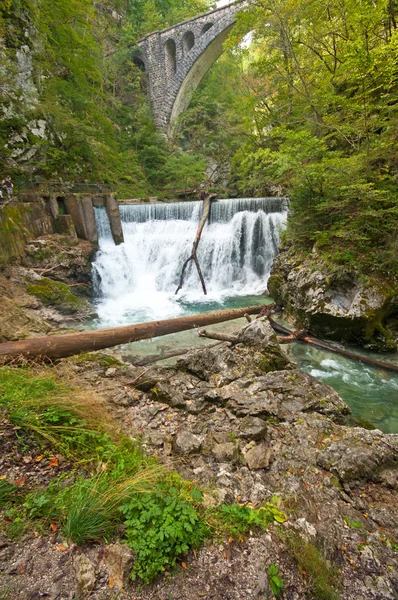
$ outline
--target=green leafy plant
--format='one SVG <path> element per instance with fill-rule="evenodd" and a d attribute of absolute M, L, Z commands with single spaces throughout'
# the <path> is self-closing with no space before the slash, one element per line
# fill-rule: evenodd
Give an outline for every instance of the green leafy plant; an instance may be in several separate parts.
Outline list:
<path fill-rule="evenodd" d="M 276 597 L 280 596 L 285 587 L 284 583 L 280 576 L 280 572 L 279 567 L 275 564 L 271 563 L 268 568 L 269 584 L 273 593 Z"/>
<path fill-rule="evenodd" d="M 279 497 L 273 496 L 270 502 L 266 502 L 257 509 L 251 504 L 246 505 L 242 504 L 223 505 L 206 511 L 206 519 L 211 528 L 212 534 L 220 538 L 231 537 L 239 541 L 244 540 L 247 534 L 254 534 L 259 531 L 265 530 L 270 523 L 274 522 L 283 523 L 287 518 L 285 514 L 279 510 L 280 501 Z"/>
<path fill-rule="evenodd" d="M 136 494 L 120 508 L 123 515 L 126 528 L 125 535 L 127 544 L 134 551 L 136 558 L 131 576 L 133 580 L 139 577 L 144 583 L 148 583 L 157 575 L 175 566 L 178 559 L 192 548 L 198 548 L 204 538 L 209 534 L 209 530 L 196 509 L 195 505 L 201 498 L 201 494 L 197 489 L 192 489 L 177 476 L 170 474 L 163 479 L 148 493 Z"/>
<path fill-rule="evenodd" d="M 241 540 L 248 532 L 267 528 L 268 524 L 274 521 L 281 523 L 286 520 L 286 515 L 280 511 L 274 504 L 267 502 L 261 507 L 257 509 L 247 505 L 234 504 L 230 505 L 222 505 L 214 511 L 215 520 L 214 525 L 223 535 L 228 535 Z"/>
<path fill-rule="evenodd" d="M 349 527 L 351 528 L 362 529 L 362 525 L 360 521 L 355 521 L 351 519 L 348 515 L 344 515 L 344 520 L 348 526 Z"/>

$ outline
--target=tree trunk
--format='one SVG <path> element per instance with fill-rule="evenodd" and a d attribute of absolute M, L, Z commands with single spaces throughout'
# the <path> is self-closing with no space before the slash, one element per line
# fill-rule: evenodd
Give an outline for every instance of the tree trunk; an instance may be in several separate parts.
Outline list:
<path fill-rule="evenodd" d="M 239 336 L 230 334 L 226 334 L 219 332 L 208 330 L 198 330 L 199 337 L 204 337 L 209 339 L 213 339 L 234 344 L 239 343 Z"/>
<path fill-rule="evenodd" d="M 341 349 L 333 345 L 308 336 L 302 331 L 294 332 L 283 326 L 277 323 L 268 315 L 268 320 L 275 331 L 282 333 L 288 337 L 278 339 L 282 343 L 288 343 L 292 341 L 304 342 L 316 347 L 322 349 L 336 353 L 348 358 L 356 360 L 365 364 L 391 371 L 398 372 L 398 365 L 375 360 L 364 356 L 359 355 L 349 351 Z"/>
<path fill-rule="evenodd" d="M 192 252 L 190 256 L 184 263 L 182 269 L 179 285 L 175 293 L 175 296 L 182 289 L 184 278 L 185 272 L 188 265 L 192 260 L 195 263 L 202 286 L 203 291 L 206 296 L 207 292 L 205 283 L 197 257 L 197 250 L 201 237 L 202 232 L 205 225 L 209 217 L 210 211 L 211 201 L 215 196 L 213 195 L 203 196 L 203 207 L 202 216 L 200 221 L 192 248 Z"/>
<path fill-rule="evenodd" d="M 5 356 L 6 360 L 23 356 L 29 358 L 43 357 L 51 359 L 63 358 L 84 352 L 96 351 L 136 341 L 165 335 L 244 317 L 245 314 L 258 314 L 261 310 L 262 306 L 253 306 L 240 309 L 222 310 L 198 315 L 145 323 L 108 329 L 42 337 L 0 344 L 0 359 Z"/>

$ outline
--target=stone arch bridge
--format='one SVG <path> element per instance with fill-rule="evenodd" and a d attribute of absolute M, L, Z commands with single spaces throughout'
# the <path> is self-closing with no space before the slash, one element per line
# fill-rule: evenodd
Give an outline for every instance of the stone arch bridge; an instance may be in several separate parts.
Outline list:
<path fill-rule="evenodd" d="M 223 52 L 223 44 L 236 21 L 236 13 L 249 3 L 249 0 L 242 0 L 201 15 L 166 29 L 149 34 L 139 41 L 140 52 L 135 55 L 136 60 L 144 65 L 148 79 L 148 91 L 151 102 L 155 120 L 158 128 L 169 136 L 173 138 L 177 118 L 188 106 L 194 92 L 207 71 Z"/>

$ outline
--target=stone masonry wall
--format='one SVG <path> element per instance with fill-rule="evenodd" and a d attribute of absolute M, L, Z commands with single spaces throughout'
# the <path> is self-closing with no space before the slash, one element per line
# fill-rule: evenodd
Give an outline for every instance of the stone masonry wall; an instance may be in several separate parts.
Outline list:
<path fill-rule="evenodd" d="M 206 72 L 222 53 L 223 49 L 222 45 L 236 20 L 236 13 L 248 4 L 248 0 L 244 0 L 209 12 L 164 30 L 155 32 L 148 35 L 139 42 L 147 73 L 149 94 L 157 127 L 171 137 L 178 115 L 187 107 L 194 92 Z M 170 52 L 166 52 L 166 43 L 169 49 L 172 45 L 171 39 L 175 44 L 176 54 L 176 68 L 174 74 L 170 57 Z M 188 48 L 187 39 L 192 39 L 192 33 L 194 42 L 192 47 Z"/>

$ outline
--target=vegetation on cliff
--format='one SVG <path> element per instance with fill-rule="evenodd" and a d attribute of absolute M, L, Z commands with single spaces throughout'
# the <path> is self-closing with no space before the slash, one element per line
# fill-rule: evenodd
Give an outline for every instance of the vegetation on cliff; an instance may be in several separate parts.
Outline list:
<path fill-rule="evenodd" d="M 110 182 L 122 195 L 146 195 L 167 189 L 171 192 L 200 183 L 206 166 L 201 158 L 170 147 L 154 127 L 145 93 L 144 75 L 134 63 L 132 56 L 138 37 L 157 27 L 163 27 L 208 9 L 212 5 L 206 0 L 188 0 L 181 5 L 174 0 L 146 2 L 119 0 L 95 3 L 90 0 L 20 0 L 7 0 L 0 5 L 0 105 L 0 159 L 3 164 L 2 172 L 12 174 L 18 183 L 37 178 Z"/>
<path fill-rule="evenodd" d="M 365 272 L 380 270 L 391 278 L 397 276 L 398 254 L 397 222 L 398 214 L 398 162 L 397 151 L 398 61 L 397 2 L 382 0 L 374 2 L 317 2 L 278 0 L 267 2 L 257 0 L 247 12 L 242 12 L 229 44 L 232 49 L 246 31 L 253 30 L 250 52 L 244 48 L 224 58 L 224 65 L 217 65 L 218 75 L 233 72 L 225 77 L 234 85 L 217 86 L 217 79 L 210 73 L 184 118 L 184 135 L 197 151 L 197 131 L 205 142 L 200 150 L 209 156 L 216 147 L 219 155 L 231 155 L 231 166 L 227 186 L 238 194 L 253 196 L 281 193 L 291 196 L 291 210 L 286 238 L 307 253 L 314 247 L 330 262 L 347 267 L 360 266 Z"/>

